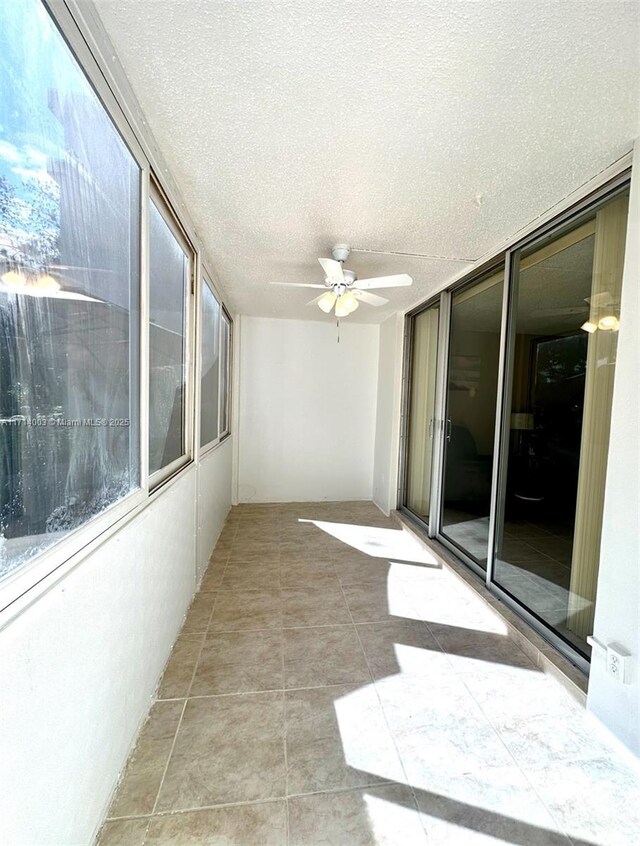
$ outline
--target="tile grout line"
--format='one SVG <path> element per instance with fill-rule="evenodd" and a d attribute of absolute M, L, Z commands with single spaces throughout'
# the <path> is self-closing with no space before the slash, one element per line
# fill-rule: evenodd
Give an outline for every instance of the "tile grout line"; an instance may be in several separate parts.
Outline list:
<path fill-rule="evenodd" d="M 281 653 L 282 675 L 283 738 L 283 752 L 285 776 L 285 796 L 284 803 L 285 825 L 285 845 L 289 846 L 290 838 L 290 828 L 289 805 L 288 797 L 289 785 L 287 748 L 287 740 L 288 734 L 287 729 L 286 706 L 286 680 L 285 657 L 285 646 L 284 627 L 281 628 Z M 282 623 L 284 623 L 284 607 L 282 601 L 280 609 L 282 617 Z M 282 563 L 280 563 L 279 572 L 279 579 L 281 585 L 281 579 Z"/>
<path fill-rule="evenodd" d="M 215 593 L 211 610 L 206 627 L 202 634 L 202 642 L 195 661 L 194 666 L 188 686 L 187 686 L 185 699 L 190 698 L 190 694 L 197 669 L 201 659 L 212 618 L 218 599 L 218 590 L 211 592 Z M 228 564 L 228 560 L 224 566 L 222 576 L 224 577 Z M 203 591 L 200 589 L 195 596 L 205 593 L 209 593 L 209 591 Z M 175 697 L 179 699 L 183 697 Z"/>
<path fill-rule="evenodd" d="M 422 817 L 418 803 L 414 787 L 411 783 L 405 765 L 403 757 L 397 744 L 396 737 L 390 726 L 385 708 L 381 699 L 375 677 L 372 670 L 358 630 L 358 626 L 354 623 L 357 637 L 372 679 L 372 684 L 386 728 L 398 758 L 404 776 L 405 784 L 411 792 L 422 830 L 423 830 L 426 842 L 428 835 Z M 423 621 L 416 621 L 421 623 Z"/>
<path fill-rule="evenodd" d="M 189 697 L 188 695 L 190 691 L 204 647 L 208 630 L 218 597 L 216 593 L 212 607 L 208 622 L 197 657 L 184 701 L 174 736 L 163 772 L 154 803 L 152 811 L 152 816 L 156 810 L 176 743 L 177 739 L 187 706 Z M 228 560 L 223 571 L 223 577 L 228 564 Z M 201 589 L 199 589 L 196 595 L 201 594 Z M 212 554 L 212 556 L 215 552 L 215 546 Z"/>
<path fill-rule="evenodd" d="M 288 768 L 286 746 L 286 721 L 285 716 L 286 694 L 286 679 L 284 648 L 284 635 L 281 642 L 282 682 L 283 734 L 283 754 L 285 769 L 285 814 L 286 834 L 287 844 L 289 841 L 289 814 L 288 791 Z M 220 600 L 220 592 L 224 591 L 224 579 L 232 563 L 233 553 L 232 551 L 228 557 L 222 576 L 221 583 L 218 587 L 212 610 L 197 661 L 192 676 L 191 682 L 189 688 L 190 693 L 200 660 L 206 639 L 209 634 L 224 634 L 220 632 L 211 633 L 211 623 L 214 615 L 215 609 Z M 281 556 L 278 560 L 279 578 L 279 582 L 278 587 L 281 592 L 282 586 L 281 573 L 283 564 Z M 284 620 L 282 620 L 279 628 L 266 629 L 269 631 L 275 631 L 280 630 L 283 635 L 284 631 Z M 257 562 L 248 561 L 244 562 L 233 562 L 233 565 L 240 563 L 252 564 Z M 250 588 L 240 588 L 239 592 L 244 593 Z M 248 629 L 249 630 L 238 630 L 239 632 L 248 631 L 261 631 Z M 306 626 L 294 628 L 311 628 Z M 260 693 L 265 691 L 256 691 Z"/>
<path fill-rule="evenodd" d="M 348 602 L 338 575 L 336 564 L 330 554 L 329 561 L 331 564 L 338 585 L 351 621 L 351 626 L 355 632 L 362 655 L 365 661 L 370 678 L 370 683 L 373 683 L 373 675 L 369 666 Z M 285 765 L 287 768 L 286 791 L 286 812 L 287 834 L 287 844 L 290 843 L 290 801 L 288 778 L 288 769 L 286 755 L 286 743 L 287 721 L 285 716 Z M 342 687 L 343 683 L 334 685 L 320 685 L 313 688 L 296 688 L 297 690 L 312 689 L 319 689 L 327 687 Z M 339 791 L 320 791 L 310 794 L 295 794 L 300 796 L 309 795 L 316 795 L 331 794 Z M 327 625 L 328 626 L 316 626 L 296 627 L 294 628 L 309 629 L 335 627 Z M 285 686 L 284 698 L 286 708 L 286 676 L 282 676 Z M 349 792 L 350 790 L 363 789 L 361 787 L 344 789 L 338 792 Z M 284 662 L 284 643 L 283 645 L 283 664 Z M 348 624 L 341 624 L 346 628 Z"/>
<path fill-rule="evenodd" d="M 292 693 L 311 690 L 317 690 L 327 688 L 333 688 L 364 683 L 365 679 L 357 682 L 353 681 L 337 682 L 307 686 L 298 686 L 289 688 L 273 687 L 254 690 L 255 689 L 233 691 L 217 693 L 212 693 L 194 694 L 187 697 L 185 696 L 168 698 L 163 700 L 158 700 L 158 702 L 170 702 L 183 701 L 187 699 L 196 700 L 214 698 L 223 698 L 235 696 L 246 696 L 270 693 Z M 347 626 L 351 629 L 351 623 Z M 359 624 L 355 624 L 356 629 Z"/>
<path fill-rule="evenodd" d="M 104 829 L 110 824 L 133 820 L 146 820 L 146 823 L 143 836 L 139 846 L 145 846 L 150 825 L 154 817 L 148 813 L 144 815 L 133 815 L 118 817 L 107 817 L 103 820 L 93 841 L 91 846 L 102 846 Z"/>
<path fill-rule="evenodd" d="M 409 789 L 413 798 L 421 827 L 425 835 L 425 842 L 427 837 L 427 833 L 423 823 L 414 788 L 409 779 L 403 759 L 388 721 L 386 712 L 383 705 L 376 683 L 375 677 L 370 665 L 368 657 L 363 645 L 357 625 L 353 619 L 349 605 L 343 591 L 344 600 L 347 605 L 350 614 L 361 651 L 364 657 L 371 680 L 371 684 L 383 718 L 386 728 L 404 775 L 405 784 Z"/>
<path fill-rule="evenodd" d="M 513 761 L 516 767 L 532 790 L 538 800 L 554 822 L 559 832 L 572 844 L 575 843 L 565 828 L 558 820 L 552 810 L 540 795 L 525 769 L 520 764 L 514 754 L 505 741 L 501 733 L 494 724 L 490 716 L 463 679 L 464 684 L 474 701 L 478 706 Z"/>
<path fill-rule="evenodd" d="M 516 768 L 522 775 L 526 782 L 531 788 L 544 809 L 548 812 L 551 818 L 554 822 L 559 832 L 573 845 L 573 841 L 569 836 L 563 825 L 561 825 L 547 804 L 542 798 L 524 769 L 520 764 L 502 736 L 501 732 L 495 726 L 490 716 L 474 694 L 472 690 L 466 682 L 465 676 L 461 674 L 457 674 L 462 683 L 473 701 L 478 707 L 496 736 L 499 740 L 513 762 Z M 512 644 L 526 655 L 514 640 Z M 435 635 L 433 635 L 440 646 L 439 641 Z"/>
<path fill-rule="evenodd" d="M 192 683 L 194 674 L 203 648 L 206 636 L 206 629 L 204 633 L 196 632 L 187 632 L 183 634 L 202 636 L 202 643 L 194 667 L 191 680 L 187 689 L 187 695 L 184 697 L 160 697 L 156 695 L 149 711 L 149 715 L 154 705 L 168 702 L 183 701 L 183 705 L 174 736 L 154 802 L 151 814 L 147 815 L 135 815 L 124 817 L 111 817 L 108 813 L 103 822 L 103 826 L 108 822 L 119 819 L 132 819 L 149 817 L 149 822 L 155 814 L 155 810 L 173 751 L 179 730 L 186 707 L 188 697 L 188 693 Z M 175 644 L 183 632 L 180 631 L 173 645 L 167 664 L 164 669 L 166 672 L 166 667 L 170 662 Z M 143 846 L 147 836 L 149 824 L 148 823 L 143 840 Z M 203 592 L 200 588 L 196 593 L 194 597 Z M 162 684 L 162 677 L 157 689 L 159 691 Z M 215 547 L 211 554 L 212 556 L 215 551 Z M 128 758 L 126 766 L 130 763 Z"/>
<path fill-rule="evenodd" d="M 169 766 L 174 749 L 187 705 L 188 699 L 185 699 L 180 715 L 174 736 L 160 782 L 152 810 L 151 816 L 153 816 L 157 807 L 161 792 Z"/>
<path fill-rule="evenodd" d="M 145 814 L 132 814 L 107 818 L 104 823 L 119 822 L 131 820 L 152 820 L 162 818 L 206 811 L 213 811 L 228 808 L 249 807 L 280 802 L 284 803 L 288 798 L 293 799 L 349 793 L 353 792 L 398 784 L 398 782 L 390 779 L 372 781 L 359 786 L 338 787 L 305 792 L 293 793 L 288 797 L 284 795 L 276 795 L 255 800 L 246 800 L 234 802 L 225 802 L 218 804 L 211 804 L 172 809 L 162 810 Z"/>
<path fill-rule="evenodd" d="M 559 832 L 573 845 L 573 842 L 562 825 L 559 824 L 555 816 L 539 794 L 535 787 L 511 751 L 481 704 L 476 698 L 466 682 L 464 675 L 457 672 L 453 663 L 450 659 L 449 654 L 444 648 L 437 636 L 426 621 L 420 621 L 427 628 L 441 652 L 445 656 L 453 674 L 463 685 L 471 698 L 481 711 L 495 735 L 500 741 L 518 770 L 532 789 L 535 795 L 556 825 Z M 386 712 L 380 699 L 381 707 L 391 735 L 399 756 L 408 785 L 411 790 L 420 813 L 414 788 L 410 783 L 404 765 L 404 761 L 399 749 L 396 744 L 395 734 L 392 730 L 386 718 Z M 512 641 L 514 647 L 526 655 L 516 642 Z M 425 835 L 429 835 L 423 825 Z"/>
<path fill-rule="evenodd" d="M 287 740 L 286 695 L 286 690 L 283 688 L 282 695 L 283 719 L 283 748 L 285 775 L 285 795 L 284 799 L 285 807 L 285 838 L 286 846 L 289 846 L 290 838 L 289 794 L 289 778 L 288 771 Z M 284 641 L 282 647 L 283 684 L 285 684 L 284 667 Z"/>

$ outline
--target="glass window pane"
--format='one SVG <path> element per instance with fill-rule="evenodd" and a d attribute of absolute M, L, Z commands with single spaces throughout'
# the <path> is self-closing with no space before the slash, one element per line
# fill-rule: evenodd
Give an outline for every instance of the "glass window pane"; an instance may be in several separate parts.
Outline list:
<path fill-rule="evenodd" d="M 140 170 L 43 6 L 34 0 L 0 4 L 0 263 L 0 577 L 12 571 L 139 486 L 138 371 Z"/>
<path fill-rule="evenodd" d="M 201 425 L 200 444 L 205 446 L 218 438 L 219 377 L 220 355 L 220 306 L 206 281 L 202 287 L 202 321 L 201 344 Z"/>
<path fill-rule="evenodd" d="M 221 389 L 220 430 L 220 436 L 229 433 L 229 388 L 230 342 L 231 338 L 230 325 L 229 320 L 223 312 L 221 327 L 222 334 L 221 339 L 221 365 L 220 369 Z"/>
<path fill-rule="evenodd" d="M 517 297 L 512 360 L 513 383 L 508 407 L 510 436 L 506 457 L 506 484 L 502 528 L 497 539 L 495 581 L 586 655 L 586 637 L 592 633 L 597 581 L 612 398 L 620 310 L 620 297 L 629 195 L 625 192 L 601 207 L 595 214 L 516 258 L 513 296 Z"/>
<path fill-rule="evenodd" d="M 186 304 L 189 276 L 189 259 L 176 236 L 154 202 L 150 202 L 150 281 L 149 394 L 150 398 L 149 419 L 149 474 L 168 466 L 186 453 L 185 417 L 186 351 Z"/>
<path fill-rule="evenodd" d="M 487 560 L 493 458 L 504 275 L 502 271 L 454 295 L 452 301 L 447 390 L 447 415 L 444 448 L 444 465 L 441 532 L 484 568 Z"/>
<path fill-rule="evenodd" d="M 430 498 L 432 463 L 432 451 L 434 423 L 439 310 L 439 306 L 434 306 L 417 315 L 413 320 L 413 328 L 407 457 L 406 506 L 427 522 L 430 510 Z"/>

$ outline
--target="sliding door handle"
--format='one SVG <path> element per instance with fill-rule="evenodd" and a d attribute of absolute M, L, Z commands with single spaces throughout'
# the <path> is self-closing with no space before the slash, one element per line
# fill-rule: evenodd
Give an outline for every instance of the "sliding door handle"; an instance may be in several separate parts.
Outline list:
<path fill-rule="evenodd" d="M 434 423 L 434 419 L 433 417 L 429 419 L 428 430 L 428 435 L 429 439 L 433 439 Z"/>
<path fill-rule="evenodd" d="M 451 441 L 452 429 L 452 422 L 450 418 L 447 419 L 446 428 L 446 439 L 449 443 Z"/>

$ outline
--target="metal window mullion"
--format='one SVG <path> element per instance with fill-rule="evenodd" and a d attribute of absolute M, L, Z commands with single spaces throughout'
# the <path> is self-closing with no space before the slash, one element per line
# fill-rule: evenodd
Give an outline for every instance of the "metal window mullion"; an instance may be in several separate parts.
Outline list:
<path fill-rule="evenodd" d="M 150 316 L 150 223 L 149 212 L 151 199 L 150 190 L 150 168 L 144 167 L 141 175 L 140 266 L 140 325 L 139 329 L 140 349 L 139 363 L 140 371 L 140 388 L 139 403 L 140 413 L 139 426 L 141 486 L 148 495 L 150 488 L 149 468 L 150 382 L 150 330 L 149 326 Z"/>
<path fill-rule="evenodd" d="M 149 475 L 148 470 L 149 488 L 154 489 L 165 482 L 176 470 L 189 463 L 195 456 L 194 431 L 194 380 L 195 376 L 194 365 L 195 358 L 194 339 L 196 272 L 196 252 L 182 228 L 179 220 L 157 186 L 149 168 L 147 174 L 148 189 L 146 206 L 147 224 L 148 265 L 150 268 L 150 256 L 151 250 L 148 217 L 151 203 L 164 221 L 171 234 L 187 259 L 187 275 L 183 282 L 183 305 L 184 309 L 182 354 L 183 358 L 183 376 L 182 415 L 183 437 L 181 456 L 173 462 Z M 149 352 L 150 324 L 150 306 L 147 305 L 145 329 L 147 336 L 146 376 L 147 380 L 147 403 L 150 408 L 149 375 L 150 356 Z M 147 273 L 147 304 L 150 298 L 150 273 Z M 147 420 L 147 436 L 149 427 L 149 420 Z"/>
<path fill-rule="evenodd" d="M 501 537 L 503 532 L 510 423 L 511 394 L 513 381 L 513 355 L 515 344 L 515 318 L 517 311 L 517 298 L 516 279 L 512 269 L 515 254 L 508 249 L 505 254 L 504 282 L 502 306 L 502 313 L 494 445 L 494 455 L 492 469 L 490 518 L 489 525 L 486 576 L 487 587 L 491 588 L 493 580 L 497 539 Z"/>
<path fill-rule="evenodd" d="M 192 259 L 194 263 L 192 271 L 192 294 L 193 328 L 192 335 L 193 365 L 191 369 L 192 393 L 192 409 L 193 437 L 192 441 L 193 459 L 195 463 L 196 475 L 195 484 L 196 488 L 193 515 L 193 528 L 196 552 L 194 564 L 194 587 L 198 587 L 200 572 L 200 563 L 202 559 L 202 539 L 200 529 L 201 502 L 200 497 L 201 471 L 200 464 L 201 417 L 199 412 L 201 401 L 202 339 L 202 287 L 205 283 L 202 274 L 201 252 L 196 247 Z"/>
<path fill-rule="evenodd" d="M 233 334 L 234 330 L 231 315 L 227 313 L 228 320 L 227 359 L 227 419 L 226 434 L 230 436 L 232 429 L 232 414 L 233 392 L 233 365 L 234 361 L 233 356 Z"/>
<path fill-rule="evenodd" d="M 188 458 L 195 459 L 197 453 L 195 441 L 195 381 L 196 371 L 195 367 L 196 357 L 195 345 L 196 335 L 196 293 L 197 284 L 196 280 L 197 264 L 195 251 L 191 251 L 187 254 L 188 264 L 188 278 L 186 288 L 185 311 L 185 332 L 186 336 L 184 345 L 185 355 L 185 400 L 184 404 L 185 426 L 185 438 L 184 453 Z"/>
<path fill-rule="evenodd" d="M 202 443 L 202 432 L 201 428 L 202 416 L 202 407 L 203 347 L 206 330 L 212 328 L 204 326 L 204 299 L 205 289 L 208 289 L 213 297 L 218 309 L 218 325 L 220 321 L 220 314 L 222 306 L 210 276 L 200 256 L 200 268 L 197 298 L 198 330 L 198 339 L 196 345 L 196 353 L 197 365 L 196 369 L 197 403 L 197 410 L 196 417 L 198 433 L 196 442 L 198 446 L 198 456 L 203 457 L 219 444 L 220 440 L 219 426 L 220 386 L 220 325 L 214 328 L 218 341 L 218 389 L 216 399 L 216 414 L 215 429 L 216 433 L 215 437 L 206 443 Z"/>
<path fill-rule="evenodd" d="M 218 406 L 217 427 L 218 435 L 218 439 L 221 440 L 225 433 L 222 428 L 223 416 L 223 392 L 222 388 L 223 384 L 223 371 L 222 367 L 223 361 L 222 351 L 223 347 L 223 330 L 224 316 L 222 307 L 220 307 L 218 317 Z"/>
<path fill-rule="evenodd" d="M 406 315 L 404 323 L 403 354 L 404 358 L 402 369 L 402 392 L 399 449 L 398 502 L 401 506 L 406 506 L 407 493 L 406 489 L 407 479 L 408 445 L 408 429 L 410 394 L 414 318 Z"/>
<path fill-rule="evenodd" d="M 203 318 L 203 309 L 204 287 L 206 283 L 203 276 L 202 260 L 201 253 L 197 249 L 196 254 L 196 271 L 194 283 L 194 344 L 195 354 L 193 378 L 194 388 L 194 459 L 198 464 L 202 451 L 201 413 L 202 399 L 202 347 L 204 335 Z"/>
<path fill-rule="evenodd" d="M 451 307 L 451 295 L 449 291 L 443 291 L 440 296 L 436 365 L 436 387 L 434 409 L 434 418 L 432 448 L 432 465 L 429 522 L 429 537 L 435 537 L 441 532 L 441 511 L 443 492 L 444 449 L 446 402 L 446 393 L 449 352 Z"/>

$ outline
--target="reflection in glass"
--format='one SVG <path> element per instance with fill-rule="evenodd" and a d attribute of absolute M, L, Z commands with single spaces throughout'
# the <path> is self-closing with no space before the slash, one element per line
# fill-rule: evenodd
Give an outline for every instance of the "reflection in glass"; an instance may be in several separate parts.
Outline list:
<path fill-rule="evenodd" d="M 200 443 L 203 447 L 217 439 L 218 435 L 218 399 L 220 348 L 220 307 L 213 293 L 205 281 L 202 286 L 201 380 L 201 422 Z"/>
<path fill-rule="evenodd" d="M 153 473 L 178 459 L 186 453 L 185 434 L 186 324 L 186 297 L 188 282 L 189 260 L 176 237 L 155 204 L 150 202 L 150 265 L 149 402 L 149 472 Z"/>
<path fill-rule="evenodd" d="M 628 203 L 627 193 L 618 196 L 572 229 L 516 257 L 514 288 L 516 304 L 512 360 L 512 386 L 508 406 L 510 433 L 506 463 L 503 530 L 498 534 L 494 580 L 587 655 L 586 638 L 592 631 L 595 604 L 617 338 Z"/>
<path fill-rule="evenodd" d="M 0 267 L 0 577 L 8 574 L 139 486 L 138 371 L 140 173 L 138 167 L 41 2 L 0 3 Z"/>
<path fill-rule="evenodd" d="M 482 566 L 486 567 L 488 540 L 500 341 L 503 289 L 503 275 L 501 271 L 454 295 L 452 302 L 448 375 L 441 532 Z"/>
<path fill-rule="evenodd" d="M 427 522 L 429 518 L 432 463 L 432 449 L 434 428 L 439 306 L 433 306 L 415 316 L 413 322 L 410 392 L 406 473 L 406 506 Z"/>

